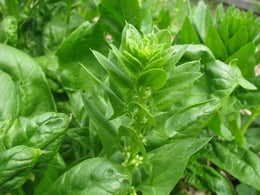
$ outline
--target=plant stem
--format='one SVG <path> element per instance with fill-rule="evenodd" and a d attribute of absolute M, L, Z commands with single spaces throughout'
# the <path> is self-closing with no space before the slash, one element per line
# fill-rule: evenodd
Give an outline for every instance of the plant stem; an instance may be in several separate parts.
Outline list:
<path fill-rule="evenodd" d="M 254 109 L 249 117 L 241 130 L 242 135 L 244 135 L 246 132 L 248 128 L 252 122 L 255 118 L 258 113 L 258 110 L 256 109 Z"/>

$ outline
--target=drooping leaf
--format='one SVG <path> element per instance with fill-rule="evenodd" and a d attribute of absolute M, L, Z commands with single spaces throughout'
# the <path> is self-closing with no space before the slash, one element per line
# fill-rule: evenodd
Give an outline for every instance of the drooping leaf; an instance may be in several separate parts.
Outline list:
<path fill-rule="evenodd" d="M 224 176 L 216 170 L 210 167 L 199 163 L 195 161 L 188 165 L 188 168 L 191 173 L 188 174 L 188 182 L 197 188 L 198 188 L 202 190 L 208 190 L 215 193 L 219 195 L 225 195 L 229 194 L 230 195 L 234 195 L 236 194 L 233 186 L 231 182 Z"/>
<path fill-rule="evenodd" d="M 243 148 L 232 142 L 228 142 L 212 141 L 206 148 L 201 151 L 202 156 L 208 159 L 222 169 L 223 169 L 230 174 L 241 181 L 260 190 L 260 157 L 255 154 L 249 150 Z"/>

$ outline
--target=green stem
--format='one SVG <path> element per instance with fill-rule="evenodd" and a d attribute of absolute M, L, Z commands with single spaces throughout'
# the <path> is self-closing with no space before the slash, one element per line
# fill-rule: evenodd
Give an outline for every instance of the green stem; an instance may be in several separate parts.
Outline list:
<path fill-rule="evenodd" d="M 257 109 L 254 109 L 249 117 L 241 130 L 242 135 L 244 135 L 252 122 L 254 120 L 258 113 Z"/>

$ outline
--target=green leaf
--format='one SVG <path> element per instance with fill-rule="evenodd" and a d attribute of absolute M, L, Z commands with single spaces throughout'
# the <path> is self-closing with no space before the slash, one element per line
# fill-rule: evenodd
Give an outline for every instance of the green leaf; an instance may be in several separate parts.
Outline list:
<path fill-rule="evenodd" d="M 192 10 L 192 16 L 191 14 L 192 20 L 192 22 L 195 26 L 197 31 L 200 36 L 201 40 L 203 40 L 204 43 L 206 39 L 206 34 L 209 28 L 212 24 L 211 16 L 208 8 L 206 4 L 202 1 L 200 1 L 196 7 Z"/>
<path fill-rule="evenodd" d="M 210 52 L 209 48 L 203 45 L 199 44 L 188 44 L 190 45 L 186 45 L 185 53 L 183 55 L 179 63 L 184 63 L 184 62 L 200 60 L 202 64 L 210 62 L 215 60 L 215 58 L 211 51 Z M 176 45 L 172 47 L 176 49 L 178 49 L 179 47 L 183 47 L 183 45 L 179 46 L 180 45 Z"/>
<path fill-rule="evenodd" d="M 141 12 L 138 0 L 121 0 L 117 1 L 103 0 L 100 5 L 99 9 L 101 16 L 99 22 L 99 23 L 106 33 L 109 33 L 113 38 L 113 45 L 114 43 L 117 47 L 118 46 L 120 42 L 121 36 L 123 37 L 125 35 L 121 34 L 126 22 L 133 25 L 137 28 L 139 29 L 141 24 Z"/>
<path fill-rule="evenodd" d="M 243 183 L 241 183 L 236 186 L 236 191 L 238 195 L 250 195 L 248 194 L 253 195 L 260 195 L 260 191 L 259 191 L 252 187 Z"/>
<path fill-rule="evenodd" d="M 92 79 L 100 86 L 98 87 L 102 87 L 105 91 L 109 97 L 113 107 L 114 111 L 114 117 L 117 114 L 124 112 L 125 104 L 121 97 L 117 96 L 112 89 L 107 86 L 106 84 L 101 81 L 94 75 L 84 66 L 80 64 L 81 66 L 91 78 Z"/>
<path fill-rule="evenodd" d="M 58 58 L 59 66 L 57 73 L 57 77 L 64 88 L 67 92 L 80 89 L 86 89 L 90 88 L 93 83 L 89 82 L 91 80 L 86 74 L 79 66 L 79 62 L 85 65 L 86 64 L 88 69 L 94 72 L 98 72 L 101 76 L 104 71 L 98 64 L 94 56 L 91 51 L 91 49 L 99 50 L 101 52 L 107 52 L 108 49 L 103 36 L 101 30 L 98 25 L 89 23 L 90 22 L 84 22 L 75 30 L 67 37 L 56 53 Z"/>
<path fill-rule="evenodd" d="M 235 88 L 239 85 L 240 85 L 244 88 L 251 90 L 257 89 L 256 88 L 255 86 L 244 79 L 239 68 L 235 66 L 228 65 L 220 61 L 216 60 L 217 61 L 213 61 L 210 63 L 206 64 L 205 68 L 207 80 L 209 81 L 211 92 L 220 97 L 225 96 L 227 96 L 232 93 Z"/>
<path fill-rule="evenodd" d="M 255 45 L 251 42 L 244 45 L 237 51 L 226 60 L 227 63 L 231 63 L 232 61 L 236 60 L 236 64 L 237 64 L 241 71 L 243 76 L 248 79 L 249 78 L 253 77 L 255 75 L 254 68 L 256 64 L 255 53 Z"/>
<path fill-rule="evenodd" d="M 230 55 L 236 52 L 237 51 L 243 46 L 248 43 L 248 33 L 246 28 L 245 27 L 241 27 L 228 41 L 227 44 L 226 42 L 228 52 Z"/>
<path fill-rule="evenodd" d="M 131 54 L 125 50 L 122 52 L 119 51 L 115 46 L 111 45 L 112 51 L 113 53 L 117 58 L 121 64 L 124 69 L 130 76 L 135 78 L 137 74 L 141 71 L 142 66 L 140 61 Z"/>
<path fill-rule="evenodd" d="M 11 119 L 16 117 L 17 116 L 18 98 L 17 99 L 18 94 L 17 93 L 15 84 L 10 76 L 10 75 L 7 74 L 0 69 L 0 91 L 2 91 L 3 92 L 0 97 L 0 120 L 2 119 L 9 118 Z"/>
<path fill-rule="evenodd" d="M 226 48 L 217 31 L 212 25 L 208 30 L 207 33 L 205 44 L 212 52 L 216 58 L 222 60 L 223 62 L 226 58 L 227 60 L 228 54 Z"/>
<path fill-rule="evenodd" d="M 46 78 L 40 66 L 30 57 L 26 54 L 21 51 L 14 48 L 6 45 L 0 44 L 0 69 L 9 75 L 12 79 L 16 86 L 17 97 L 15 97 L 18 104 L 17 107 L 18 114 L 22 116 L 31 116 L 50 111 L 54 111 L 55 107 L 52 95 L 48 86 Z"/>
<path fill-rule="evenodd" d="M 189 157 L 202 148 L 206 144 L 207 144 L 210 139 L 208 138 L 202 138 L 196 139 L 187 139 L 179 140 L 169 144 L 164 145 L 148 153 L 148 162 L 152 165 L 150 178 L 143 182 L 137 189 L 143 192 L 148 192 L 153 194 L 162 195 L 169 194 L 173 188 L 181 178 L 185 169 Z"/>
<path fill-rule="evenodd" d="M 93 122 L 93 124 L 102 143 L 104 150 L 108 156 L 112 155 L 118 148 L 118 143 L 116 138 L 117 136 L 117 128 L 113 120 L 108 121 L 108 120 L 105 116 L 104 110 L 107 109 L 108 105 L 103 102 L 101 97 L 92 97 L 88 94 L 82 94 L 85 106 L 85 108 L 90 118 Z"/>
<path fill-rule="evenodd" d="M 20 145 L 24 145 L 41 149 L 44 153 L 41 156 L 38 161 L 42 165 L 43 165 L 52 159 L 58 151 L 60 145 L 65 135 L 67 129 L 69 125 L 69 117 L 64 114 L 60 113 L 45 113 L 31 118 L 27 118 L 21 117 L 15 120 L 11 127 L 6 131 L 4 137 L 3 142 L 8 149 L 14 146 Z"/>
<path fill-rule="evenodd" d="M 208 159 L 219 167 L 219 168 L 223 169 L 230 174 L 241 181 L 260 190 L 260 157 L 255 154 L 249 150 L 238 146 L 238 145 L 231 142 L 226 142 L 214 141 L 210 143 L 212 144 L 208 144 L 206 148 L 202 150 L 200 154 L 207 159 Z"/>
<path fill-rule="evenodd" d="M 166 84 L 167 80 L 167 76 L 166 72 L 162 69 L 158 68 L 154 68 L 145 71 L 141 73 L 137 79 L 137 87 L 150 87 L 154 90 L 157 90 L 161 88 Z"/>
<path fill-rule="evenodd" d="M 19 188 L 20 186 L 24 184 L 27 179 L 27 177 L 34 166 L 37 162 L 37 161 L 41 154 L 41 150 L 26 146 L 20 145 L 19 146 L 13 147 L 0 153 L 0 190 L 10 190 Z"/>
<path fill-rule="evenodd" d="M 126 194 L 130 191 L 131 187 L 131 176 L 127 170 L 127 169 L 120 165 L 112 162 L 107 159 L 103 158 L 92 158 L 81 162 L 76 165 L 63 174 L 58 180 L 56 180 L 50 188 L 44 195 L 50 195 L 55 194 L 59 195 L 68 194 L 94 194 L 105 195 Z"/>
<path fill-rule="evenodd" d="M 174 113 L 166 120 L 165 125 L 165 132 L 169 137 L 174 138 L 180 138 L 195 137 L 199 135 L 202 129 L 209 121 L 214 115 L 217 110 L 218 110 L 220 105 L 218 99 L 211 99 L 213 100 L 209 100 L 195 104 L 186 108 L 182 108 L 181 110 Z"/>
<path fill-rule="evenodd" d="M 202 190 L 208 190 L 215 193 L 219 195 L 234 195 L 236 194 L 233 186 L 230 180 L 214 169 L 209 166 L 204 165 L 194 161 L 195 162 L 191 162 L 188 166 L 188 168 L 190 172 L 188 175 L 188 182 L 197 188 L 201 189 Z"/>

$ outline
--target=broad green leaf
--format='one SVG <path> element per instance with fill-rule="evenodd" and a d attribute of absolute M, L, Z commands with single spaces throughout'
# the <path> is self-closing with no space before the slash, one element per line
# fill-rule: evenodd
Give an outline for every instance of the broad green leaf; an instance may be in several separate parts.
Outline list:
<path fill-rule="evenodd" d="M 104 71 L 98 64 L 95 58 L 90 49 L 97 50 L 101 52 L 106 52 L 108 48 L 103 37 L 101 30 L 98 25 L 89 23 L 90 22 L 84 22 L 75 30 L 67 37 L 56 53 L 59 62 L 58 75 L 57 77 L 64 88 L 67 92 L 80 89 L 85 90 L 91 87 L 92 83 L 91 80 L 81 68 L 79 62 L 83 64 L 87 64 L 87 68 L 94 72 L 98 72 L 101 76 Z"/>
<path fill-rule="evenodd" d="M 236 194 L 234 188 L 232 184 L 228 178 L 224 176 L 212 167 L 204 165 L 194 161 L 195 162 L 191 162 L 188 166 L 188 169 L 190 173 L 188 175 L 188 182 L 197 188 L 201 189 L 202 190 L 208 190 L 215 193 L 219 195 L 234 195 Z"/>
<path fill-rule="evenodd" d="M 198 103 L 186 108 L 184 108 L 172 114 L 172 116 L 167 119 L 165 123 L 165 132 L 169 137 L 174 138 L 180 138 L 195 137 L 199 135 L 202 129 L 209 121 L 214 115 L 215 113 L 219 108 L 219 100 L 217 99 L 211 99 L 213 100 L 208 100 L 204 102 Z"/>
<path fill-rule="evenodd" d="M 178 44 L 197 44 L 201 43 L 201 42 L 196 30 L 195 30 L 193 25 L 188 17 L 186 17 L 181 28 L 179 34 L 178 32 L 176 40 Z"/>
<path fill-rule="evenodd" d="M 120 165 L 121 164 L 116 164 L 104 158 L 92 158 L 81 162 L 74 166 L 66 172 L 57 180 L 53 184 L 50 188 L 44 195 L 51 195 L 55 194 L 59 195 L 68 194 L 85 194 L 112 195 L 116 195 L 127 194 L 131 189 L 131 176 L 127 170 L 127 169 Z"/>
<path fill-rule="evenodd" d="M 248 33 L 246 27 L 241 27 L 228 41 L 226 44 L 227 46 L 228 53 L 231 55 L 237 51 L 243 46 L 248 43 Z"/>
<path fill-rule="evenodd" d="M 251 42 L 244 45 L 237 51 L 226 60 L 227 63 L 229 63 L 235 60 L 236 60 L 236 64 L 237 64 L 241 71 L 243 76 L 248 79 L 249 78 L 253 77 L 255 73 L 254 72 L 254 68 L 256 64 L 255 53 L 255 47 L 253 43 Z"/>
<path fill-rule="evenodd" d="M 19 104 L 18 103 L 17 93 L 15 84 L 12 79 L 10 75 L 7 74 L 0 69 L 0 91 L 2 91 L 3 92 L 0 97 L 0 120 L 2 119 L 9 118 L 11 119 L 16 117 L 17 115 L 17 108 Z"/>
<path fill-rule="evenodd" d="M 223 169 L 234 177 L 247 184 L 254 187 L 260 191 L 260 157 L 255 154 L 249 150 L 241 147 L 231 142 L 212 141 L 206 148 L 202 150 L 200 154 L 207 159 L 208 159 L 220 168 Z"/>
<path fill-rule="evenodd" d="M 139 29 L 141 24 L 141 12 L 138 0 L 118 0 L 120 1 L 115 0 L 109 1 L 111 0 L 103 0 L 100 5 L 99 7 L 99 11 L 101 15 L 99 22 L 99 23 L 106 33 L 109 33 L 113 38 L 113 44 L 117 45 L 118 46 L 120 42 L 121 36 L 123 37 L 125 35 L 121 34 L 126 22 L 133 25 L 137 28 Z"/>
<path fill-rule="evenodd" d="M 200 60 L 202 64 L 210 62 L 215 60 L 215 58 L 211 51 L 210 52 L 209 48 L 201 44 L 189 44 L 191 45 L 186 45 L 185 53 L 183 54 L 181 59 L 179 63 L 184 63 L 189 61 L 193 61 Z M 179 47 L 184 47 L 182 46 L 176 45 L 172 47 L 176 48 L 174 49 L 179 49 Z"/>
<path fill-rule="evenodd" d="M 66 165 L 63 158 L 62 157 L 58 152 L 49 163 L 48 161 L 48 166 L 41 169 L 38 168 L 35 172 L 35 176 L 33 192 L 35 194 L 42 194 L 42 193 L 47 191 L 56 179 L 63 173 L 66 168 Z"/>
<path fill-rule="evenodd" d="M 161 88 L 166 84 L 167 80 L 167 76 L 166 72 L 162 69 L 158 68 L 154 68 L 145 71 L 141 73 L 137 79 L 137 87 L 150 87 L 154 90 L 157 90 Z"/>
<path fill-rule="evenodd" d="M 0 152 L 0 190 L 9 190 L 16 189 L 22 186 L 25 182 L 30 172 L 36 163 L 41 154 L 42 153 L 40 149 L 38 149 L 22 145 L 20 145 L 11 148 L 7 150 Z"/>
<path fill-rule="evenodd" d="M 139 186 L 137 188 L 138 190 L 154 194 L 161 195 L 169 194 L 173 188 L 182 177 L 187 163 L 191 155 L 192 155 L 199 150 L 206 144 L 209 142 L 209 138 L 193 138 L 187 139 L 179 140 L 169 144 L 164 145 L 148 153 L 148 161 L 152 166 L 151 173 L 150 177 Z"/>
<path fill-rule="evenodd" d="M 6 131 L 3 140 L 6 147 L 9 148 L 19 145 L 24 145 L 41 149 L 44 152 L 39 159 L 39 163 L 46 163 L 53 158 L 53 157 L 58 151 L 60 145 L 65 135 L 67 129 L 69 125 L 69 118 L 65 114 L 57 113 L 45 113 L 31 118 L 27 118 L 21 117 L 15 120 L 11 127 Z"/>
<path fill-rule="evenodd" d="M 213 61 L 210 63 L 206 64 L 205 68 L 207 78 L 210 83 L 209 87 L 210 85 L 211 92 L 218 96 L 223 97 L 221 96 L 226 96 L 232 93 L 233 90 L 239 85 L 240 85 L 244 88 L 251 90 L 253 90 L 257 88 L 252 84 L 243 78 L 243 77 L 239 68 L 235 66 L 229 65 L 226 64 L 220 61 L 216 60 L 217 61 Z"/>
<path fill-rule="evenodd" d="M 209 29 L 208 29 L 206 38 L 205 43 L 206 46 L 209 47 L 209 48 L 217 59 L 219 59 L 223 61 L 226 59 L 227 59 L 228 55 L 226 48 L 217 31 L 212 25 Z"/>
<path fill-rule="evenodd" d="M 116 84 L 124 88 L 131 88 L 132 84 L 131 81 L 124 72 L 123 72 L 118 68 L 110 61 L 104 56 L 98 52 L 94 51 L 93 52 L 93 53 L 96 58 L 103 67 L 105 69 L 106 69 L 110 76 L 110 78 L 114 80 Z"/>
<path fill-rule="evenodd" d="M 202 75 L 202 73 L 198 72 L 184 72 L 186 71 L 181 72 L 180 73 L 178 69 L 177 71 L 172 73 L 171 77 L 173 78 L 168 79 L 167 83 L 164 88 L 158 91 L 153 95 L 154 101 L 158 108 L 162 109 L 165 108 L 169 108 L 181 99 L 183 98 L 183 95 L 187 94 L 192 87 L 195 81 L 199 79 Z M 193 68 L 188 66 L 187 66 L 187 68 Z M 181 69 L 184 68 L 183 66 Z"/>
<path fill-rule="evenodd" d="M 31 116 L 50 111 L 54 111 L 55 109 L 53 98 L 49 88 L 47 82 L 46 78 L 42 70 L 38 64 L 30 57 L 26 54 L 21 51 L 9 46 L 0 44 L 0 69 L 9 75 L 15 83 L 17 92 L 17 101 L 19 102 L 17 110 L 19 115 L 26 116 Z"/>
<path fill-rule="evenodd" d="M 253 195 L 260 195 L 260 191 L 259 191 L 252 187 L 243 183 L 241 183 L 236 186 L 236 191 L 238 195 L 250 195 L 248 194 Z"/>

